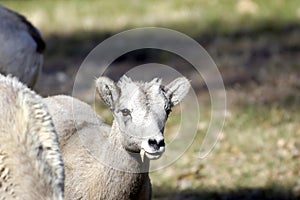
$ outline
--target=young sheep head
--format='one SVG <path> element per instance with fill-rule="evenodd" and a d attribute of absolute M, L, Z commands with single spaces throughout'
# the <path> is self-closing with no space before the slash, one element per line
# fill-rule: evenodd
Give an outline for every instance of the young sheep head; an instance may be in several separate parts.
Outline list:
<path fill-rule="evenodd" d="M 178 78 L 166 86 L 161 86 L 161 79 L 155 78 L 149 82 L 135 82 L 125 75 L 116 83 L 107 77 L 99 77 L 96 82 L 96 87 L 101 98 L 104 102 L 111 110 L 115 119 L 114 123 L 117 123 L 119 131 L 118 132 L 123 148 L 130 152 L 137 153 L 141 153 L 142 162 L 145 154 L 148 159 L 157 159 L 162 155 L 165 150 L 164 133 L 164 126 L 172 107 L 180 102 L 188 92 L 190 85 L 188 80 L 183 77 Z"/>

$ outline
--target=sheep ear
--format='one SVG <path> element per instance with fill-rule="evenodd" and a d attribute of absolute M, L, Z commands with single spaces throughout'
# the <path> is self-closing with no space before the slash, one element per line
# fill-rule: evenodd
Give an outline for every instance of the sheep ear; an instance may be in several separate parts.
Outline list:
<path fill-rule="evenodd" d="M 189 82 L 186 78 L 182 77 L 179 77 L 170 83 L 165 87 L 167 99 L 168 97 L 171 105 L 171 106 L 175 106 L 176 105 L 185 97 L 188 92 L 190 87 L 190 83 Z"/>
<path fill-rule="evenodd" d="M 99 94 L 99 95 L 106 105 L 112 110 L 114 110 L 116 101 L 119 99 L 120 90 L 119 89 L 115 83 L 114 81 L 107 77 L 99 77 L 96 81 L 96 87 Z"/>

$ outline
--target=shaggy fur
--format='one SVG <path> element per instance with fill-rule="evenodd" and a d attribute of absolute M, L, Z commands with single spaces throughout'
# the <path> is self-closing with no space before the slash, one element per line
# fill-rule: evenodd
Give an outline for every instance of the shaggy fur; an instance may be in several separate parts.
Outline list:
<path fill-rule="evenodd" d="M 64 170 L 58 143 L 58 138 L 51 119 L 46 107 L 42 102 L 42 98 L 29 89 L 15 78 L 5 77 L 0 74 L 0 151 L 0 199 L 13 199 L 34 200 L 49 199 L 62 200 L 64 193 Z"/>

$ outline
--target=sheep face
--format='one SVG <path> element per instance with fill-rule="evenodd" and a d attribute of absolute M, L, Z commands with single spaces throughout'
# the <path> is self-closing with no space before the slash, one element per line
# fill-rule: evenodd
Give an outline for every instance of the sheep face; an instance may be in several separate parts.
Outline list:
<path fill-rule="evenodd" d="M 141 152 L 146 155 L 149 159 L 158 159 L 163 153 L 165 149 L 164 135 L 163 135 L 165 123 L 172 107 L 180 102 L 187 93 L 189 89 L 189 83 L 186 78 L 178 78 L 165 87 L 161 85 L 161 79 L 155 78 L 149 82 L 135 82 L 126 76 L 124 76 L 116 83 L 106 77 L 101 77 L 97 79 L 97 87 L 99 94 L 102 99 L 109 107 L 114 115 L 115 121 L 118 125 L 119 137 L 123 146 L 127 151 L 137 153 Z"/>

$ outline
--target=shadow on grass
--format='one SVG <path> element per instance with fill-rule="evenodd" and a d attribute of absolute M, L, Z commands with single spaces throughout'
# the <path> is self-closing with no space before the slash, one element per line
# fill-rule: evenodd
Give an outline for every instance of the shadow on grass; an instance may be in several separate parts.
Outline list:
<path fill-rule="evenodd" d="M 153 200 L 295 200 L 300 198 L 293 193 L 291 189 L 287 189 L 280 186 L 274 186 L 269 188 L 240 188 L 235 190 L 223 191 L 208 191 L 194 190 L 180 191 L 170 190 L 162 191 L 159 189 L 154 187 L 153 191 L 156 191 L 153 196 Z"/>
<path fill-rule="evenodd" d="M 288 24 L 269 24 L 266 22 L 261 22 L 258 26 L 251 29 L 244 30 L 242 29 L 224 33 L 216 31 L 212 29 L 193 35 L 194 39 L 200 43 L 208 52 L 217 64 L 221 72 L 226 87 L 231 87 L 238 86 L 252 82 L 260 84 L 269 76 L 269 71 L 265 72 L 263 69 L 271 66 L 283 73 L 291 69 L 296 73 L 300 73 L 299 61 L 300 41 L 298 36 L 300 32 L 300 24 L 295 22 Z M 45 96 L 57 94 L 71 94 L 76 74 L 81 64 L 90 51 L 103 41 L 116 33 L 104 31 L 100 32 L 89 32 L 83 31 L 67 35 L 50 35 L 46 37 L 47 49 L 44 57 L 45 62 L 41 82 L 37 85 L 37 90 L 41 95 Z M 189 78 L 197 75 L 197 80 L 201 78 L 192 66 L 185 60 L 174 54 L 160 50 L 148 49 L 143 49 L 128 53 L 120 57 L 114 62 L 105 74 L 116 80 L 124 73 L 136 66 L 153 62 L 167 65 L 172 67 L 184 75 Z M 206 90 L 206 86 L 204 82 L 192 85 L 195 91 L 201 91 Z M 287 101 L 294 101 L 294 96 L 287 97 Z M 189 33 L 188 29 L 185 33 Z M 275 97 L 274 101 L 278 101 Z M 172 28 L 172 25 L 167 26 Z M 296 101 L 299 101 L 297 96 Z"/>
<path fill-rule="evenodd" d="M 231 53 L 232 49 L 232 45 L 236 45 L 240 51 L 250 51 L 247 53 L 251 54 L 251 58 L 246 65 L 257 64 L 255 63 L 250 63 L 254 56 L 255 58 L 262 57 L 268 59 L 274 51 L 274 45 L 276 46 L 279 53 L 288 53 L 299 52 L 300 48 L 300 42 L 299 37 L 295 37 L 297 41 L 289 41 L 291 35 L 297 35 L 300 31 L 300 23 L 296 22 L 291 22 L 288 24 L 278 24 L 270 23 L 266 22 L 260 22 L 256 27 L 252 27 L 252 29 L 241 29 L 232 31 L 222 32 L 212 28 L 206 31 L 202 31 L 201 33 L 190 35 L 208 50 L 211 45 L 215 45 L 217 40 L 228 40 L 233 44 L 226 45 L 222 44 L 220 50 L 228 50 L 227 53 Z M 106 31 L 98 32 L 92 32 L 82 31 L 66 35 L 50 35 L 45 38 L 47 43 L 46 61 L 56 57 L 62 57 L 65 59 L 73 59 L 76 57 L 82 59 L 97 45 L 102 42 L 102 41 L 120 32 L 110 32 Z M 161 56 L 162 52 L 150 51 L 146 49 L 145 50 L 137 51 L 123 56 L 117 61 L 122 62 L 143 62 L 151 60 L 162 61 L 174 58 L 172 57 Z M 255 43 L 247 49 L 246 48 L 233 41 L 238 41 L 245 38 L 254 41 L 261 40 L 261 42 Z M 242 52 L 232 52 L 237 56 Z M 182 32 L 188 34 L 189 34 L 190 30 L 187 30 Z M 172 25 L 168 25 L 168 27 L 176 27 L 176 24 Z M 46 65 L 45 70 L 49 70 Z"/>
<path fill-rule="evenodd" d="M 216 30 L 211 29 L 191 36 L 203 46 L 210 54 L 214 54 L 214 50 L 220 50 L 225 52 L 222 53 L 234 54 L 231 56 L 240 56 L 243 50 L 250 54 L 249 60 L 245 61 L 247 66 L 252 66 L 258 64 L 253 62 L 255 60 L 259 58 L 264 59 L 270 59 L 276 46 L 276 53 L 292 54 L 300 52 L 300 41 L 299 37 L 296 37 L 295 41 L 290 41 L 290 36 L 299 35 L 300 31 L 300 23 L 294 22 L 287 24 L 270 24 L 266 21 L 259 24 L 251 29 L 242 29 L 229 32 L 219 32 Z M 45 57 L 46 61 L 45 71 L 49 71 L 54 70 L 47 66 L 47 62 L 55 58 L 59 58 L 65 60 L 78 58 L 82 61 L 92 49 L 106 39 L 120 32 L 109 32 L 105 31 L 101 32 L 91 32 L 83 31 L 67 35 L 50 35 L 46 37 L 47 49 Z M 154 61 L 163 63 L 174 59 L 174 57 L 170 55 L 163 55 L 167 52 L 145 49 L 132 52 L 122 56 L 116 61 L 120 63 L 129 62 L 137 64 L 142 64 L 146 62 Z M 251 43 L 252 40 L 254 45 L 242 46 L 238 42 L 242 39 L 246 39 Z M 220 44 L 220 46 L 217 41 L 224 39 L 229 45 Z M 62 64 L 57 66 L 58 68 L 66 69 L 63 67 L 64 63 L 63 61 Z M 215 44 L 217 49 L 213 49 L 210 53 L 210 47 L 214 47 Z M 187 30 L 182 32 L 188 34 L 190 30 Z M 232 47 L 234 46 L 238 47 L 238 50 Z M 261 40 L 261 42 L 254 43 L 258 40 Z"/>

